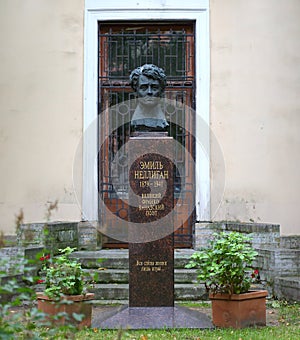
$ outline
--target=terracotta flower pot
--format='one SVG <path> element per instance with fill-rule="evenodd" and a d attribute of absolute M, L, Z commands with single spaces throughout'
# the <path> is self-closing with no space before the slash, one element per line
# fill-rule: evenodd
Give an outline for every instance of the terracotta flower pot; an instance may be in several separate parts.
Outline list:
<path fill-rule="evenodd" d="M 230 294 L 210 294 L 209 297 L 212 302 L 212 316 L 214 325 L 218 327 L 223 327 L 242 328 L 252 326 L 266 326 L 266 297 L 268 294 L 266 290 L 262 290 L 260 291 L 250 291 L 246 293 L 229 295 Z"/>
<path fill-rule="evenodd" d="M 85 295 L 76 295 L 64 296 L 60 301 L 56 301 L 48 297 L 42 293 L 37 293 L 38 309 L 48 315 L 51 322 L 56 325 L 62 325 L 71 324 L 81 329 L 85 326 L 89 327 L 91 326 L 92 310 L 92 304 L 86 302 L 89 300 L 91 300 L 95 297 L 93 293 L 88 293 Z M 84 315 L 81 321 L 76 320 L 73 316 L 73 313 Z M 65 317 L 53 318 L 53 317 L 62 312 L 65 312 L 69 317 Z M 69 301 L 65 304 L 64 301 Z"/>

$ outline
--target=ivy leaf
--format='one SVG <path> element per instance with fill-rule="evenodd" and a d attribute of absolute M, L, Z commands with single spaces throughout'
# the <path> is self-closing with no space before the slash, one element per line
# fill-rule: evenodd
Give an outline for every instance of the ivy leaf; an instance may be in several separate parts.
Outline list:
<path fill-rule="evenodd" d="M 72 312 L 72 316 L 76 321 L 81 322 L 84 316 L 83 314 L 79 314 L 74 312 L 73 314 Z"/>

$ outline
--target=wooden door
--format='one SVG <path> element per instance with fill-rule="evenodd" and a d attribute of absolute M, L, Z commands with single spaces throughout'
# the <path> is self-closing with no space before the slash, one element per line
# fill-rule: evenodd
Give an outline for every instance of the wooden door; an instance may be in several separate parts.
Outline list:
<path fill-rule="evenodd" d="M 169 123 L 168 134 L 178 141 L 190 154 L 194 155 L 194 140 L 193 136 L 194 116 L 187 112 L 187 108 L 194 109 L 194 97 L 195 87 L 194 46 L 195 42 L 193 22 L 136 22 L 121 22 L 99 23 L 99 133 L 102 143 L 99 154 L 99 194 L 106 205 L 112 213 L 108 214 L 99 208 L 99 220 L 109 228 L 113 228 L 115 219 L 120 218 L 126 221 L 128 217 L 128 175 L 126 143 L 130 135 L 130 120 L 135 108 L 135 96 L 129 84 L 129 76 L 132 70 L 146 63 L 152 63 L 164 69 L 167 79 L 167 85 L 164 97 L 177 103 L 176 105 L 167 104 L 165 108 L 166 117 Z M 175 216 L 176 222 L 180 226 L 175 233 L 175 247 L 191 247 L 193 241 L 194 215 L 194 162 L 188 161 L 180 150 L 176 150 L 175 163 L 181 174 L 181 178 L 175 177 L 174 191 L 176 195 L 183 194 L 185 204 L 180 215 Z M 104 247 L 126 247 L 126 244 L 108 237 L 104 237 Z"/>

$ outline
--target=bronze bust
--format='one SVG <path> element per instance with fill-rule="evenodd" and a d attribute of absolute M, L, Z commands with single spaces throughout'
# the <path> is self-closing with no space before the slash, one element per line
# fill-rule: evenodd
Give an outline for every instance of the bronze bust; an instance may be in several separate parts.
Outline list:
<path fill-rule="evenodd" d="M 160 99 L 164 91 L 166 84 L 166 76 L 163 70 L 155 65 L 151 64 L 146 64 L 133 70 L 130 75 L 130 82 L 131 86 L 137 95 L 138 103 L 131 120 L 131 124 L 135 130 L 146 131 L 164 131 L 168 124 L 160 104 Z"/>

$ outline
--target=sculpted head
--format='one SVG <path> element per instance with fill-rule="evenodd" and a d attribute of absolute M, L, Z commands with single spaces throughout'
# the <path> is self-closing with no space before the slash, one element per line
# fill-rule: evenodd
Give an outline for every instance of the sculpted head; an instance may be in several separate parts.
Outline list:
<path fill-rule="evenodd" d="M 130 75 L 130 84 L 134 91 L 138 93 L 140 80 L 146 77 L 156 81 L 155 83 L 159 86 L 159 96 L 164 92 L 166 84 L 166 76 L 163 70 L 155 65 L 151 64 L 146 64 L 144 65 L 139 67 L 133 70 Z"/>
<path fill-rule="evenodd" d="M 164 129 L 169 125 L 163 112 L 160 103 L 161 99 L 160 98 L 164 91 L 166 86 L 166 76 L 163 70 L 155 65 L 151 64 L 146 64 L 133 70 L 130 76 L 130 82 L 131 86 L 137 95 L 137 106 L 132 117 L 131 124 L 133 126 L 137 129 L 154 131 Z"/>

